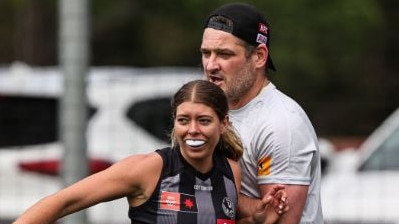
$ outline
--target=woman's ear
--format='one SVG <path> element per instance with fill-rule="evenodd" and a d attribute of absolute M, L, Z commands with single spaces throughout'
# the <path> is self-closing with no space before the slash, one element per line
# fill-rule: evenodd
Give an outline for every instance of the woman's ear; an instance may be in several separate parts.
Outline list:
<path fill-rule="evenodd" d="M 221 122 L 221 134 L 227 133 L 226 132 L 228 129 L 229 124 L 230 126 L 229 117 L 227 114 L 225 117 Z"/>

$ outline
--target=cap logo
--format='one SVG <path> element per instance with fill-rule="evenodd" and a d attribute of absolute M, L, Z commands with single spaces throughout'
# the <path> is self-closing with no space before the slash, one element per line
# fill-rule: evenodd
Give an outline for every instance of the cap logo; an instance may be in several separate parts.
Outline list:
<path fill-rule="evenodd" d="M 257 35 L 256 42 L 259 43 L 267 44 L 267 37 L 263 35 L 258 33 Z"/>
<path fill-rule="evenodd" d="M 259 23 L 259 32 L 265 34 L 269 33 L 268 32 L 268 28 L 267 25 L 263 24 L 264 23 Z"/>

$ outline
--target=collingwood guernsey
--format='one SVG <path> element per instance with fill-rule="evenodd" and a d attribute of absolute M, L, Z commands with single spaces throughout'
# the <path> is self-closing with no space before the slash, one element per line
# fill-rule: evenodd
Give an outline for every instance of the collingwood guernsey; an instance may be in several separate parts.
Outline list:
<path fill-rule="evenodd" d="M 131 223 L 150 224 L 181 224 L 185 223 L 196 224 L 235 224 L 237 204 L 237 195 L 236 188 L 232 171 L 226 158 L 216 151 L 213 156 L 214 166 L 208 173 L 203 174 L 198 172 L 190 165 L 186 162 L 180 153 L 179 148 L 167 148 L 155 151 L 163 158 L 163 167 L 161 175 L 156 187 L 150 198 L 143 204 L 139 206 L 129 208 L 129 216 Z"/>

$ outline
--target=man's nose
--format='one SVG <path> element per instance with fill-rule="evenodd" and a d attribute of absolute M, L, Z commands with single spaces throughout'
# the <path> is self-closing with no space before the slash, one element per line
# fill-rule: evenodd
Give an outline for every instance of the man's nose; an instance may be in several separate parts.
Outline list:
<path fill-rule="evenodd" d="M 206 66 L 206 70 L 209 72 L 211 72 L 219 69 L 220 68 L 217 58 L 215 54 L 212 54 L 207 60 Z"/>

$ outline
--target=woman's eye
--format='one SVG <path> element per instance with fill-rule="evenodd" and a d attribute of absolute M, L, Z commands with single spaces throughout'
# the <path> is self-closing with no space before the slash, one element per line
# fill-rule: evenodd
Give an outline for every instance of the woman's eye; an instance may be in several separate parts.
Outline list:
<path fill-rule="evenodd" d="M 177 122 L 181 124 L 185 124 L 188 123 L 188 119 L 184 118 L 177 118 Z"/>
<path fill-rule="evenodd" d="M 208 119 L 200 119 L 199 122 L 204 125 L 206 125 L 210 123 L 212 121 Z"/>

